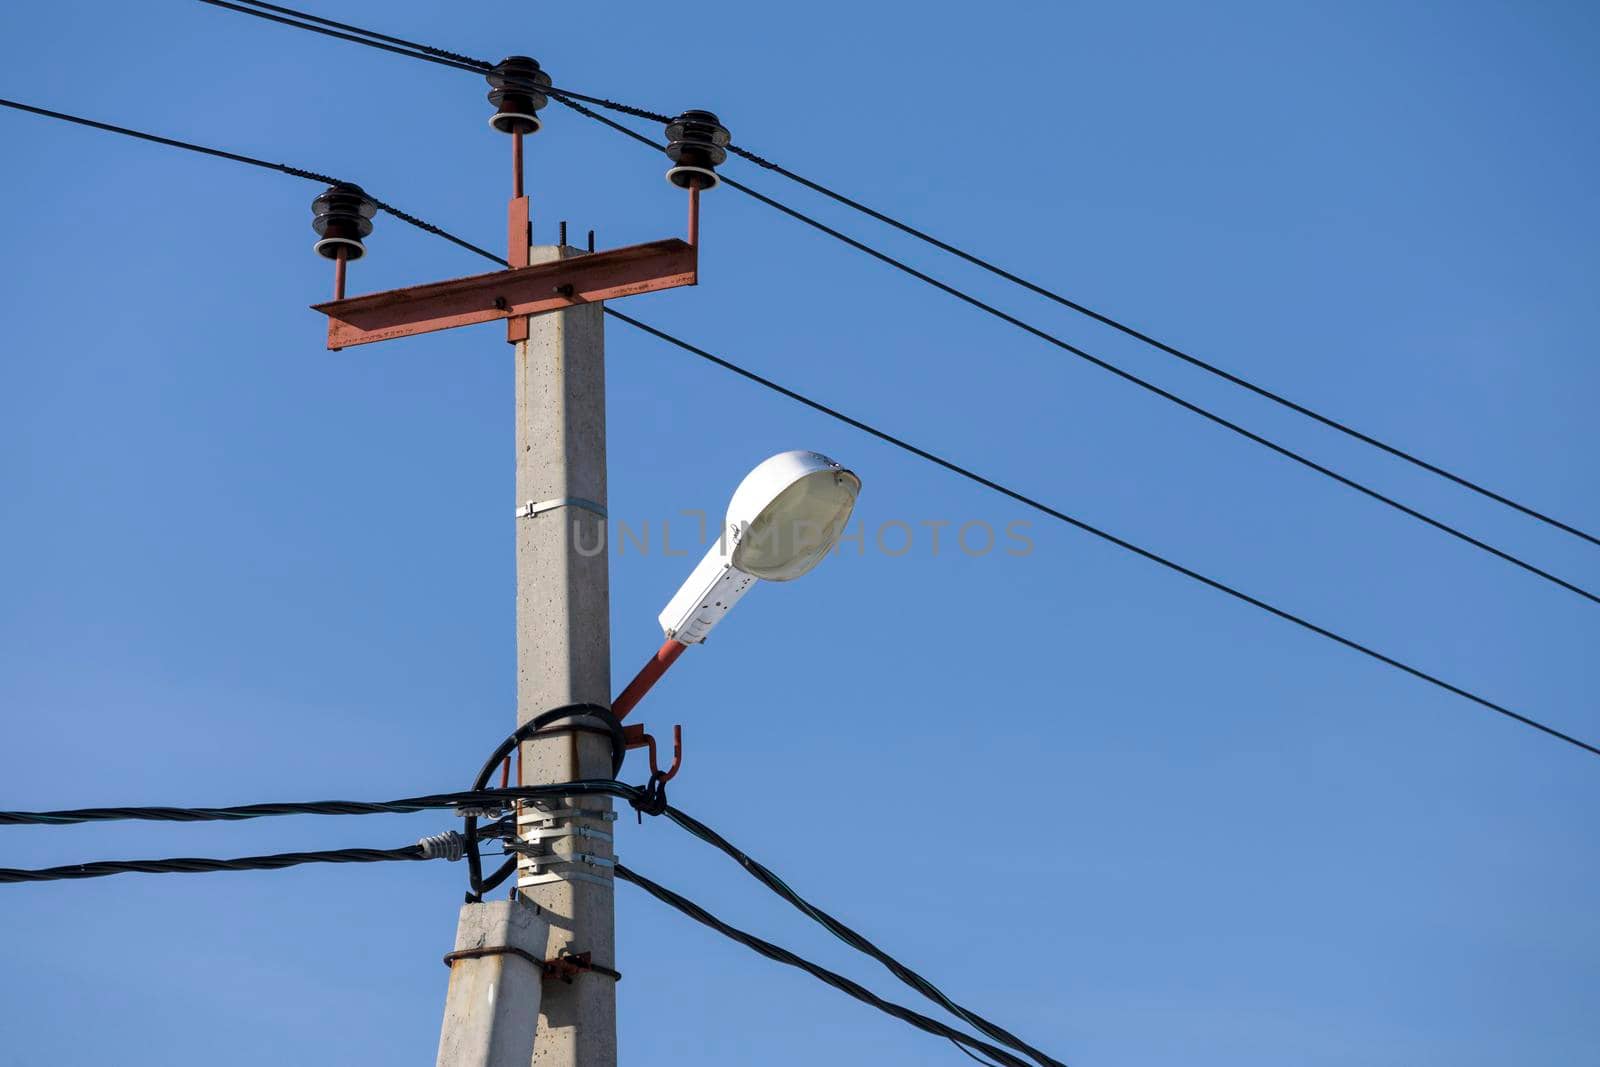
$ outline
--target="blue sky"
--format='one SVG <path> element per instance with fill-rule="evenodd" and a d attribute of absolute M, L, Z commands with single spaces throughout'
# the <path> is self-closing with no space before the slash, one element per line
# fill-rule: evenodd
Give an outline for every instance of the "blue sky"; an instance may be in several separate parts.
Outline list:
<path fill-rule="evenodd" d="M 831 453 L 862 474 L 861 523 L 911 523 L 913 551 L 840 555 L 795 585 L 759 589 L 648 698 L 642 720 L 685 725 L 686 763 L 672 797 L 961 999 L 1076 1065 L 1565 1064 L 1600 1061 L 1595 760 L 1129 556 L 613 323 L 608 350 L 611 513 L 655 528 L 687 507 L 718 513 L 743 471 L 771 452 L 804 447 Z M 1597 128 L 1594 11 L 1578 3 L 806 5 L 452 5 L 341 0 L 318 11 L 476 55 L 534 54 L 564 86 L 662 110 L 715 109 L 741 142 L 1243 374 L 1591 530 L 1596 530 Z M 492 326 L 328 354 L 315 313 L 330 272 L 310 251 L 310 183 L 6 112 L 5 358 L 0 360 L 0 807 L 383 797 L 461 786 L 514 719 L 511 355 Z M 701 286 L 627 301 L 626 310 L 1134 540 L 1585 738 L 1600 735 L 1597 608 L 1258 449 L 724 190 L 706 195 Z M 6 887 L 0 912 L 0 1063 L 198 1063 L 431 1062 L 463 870 L 430 863 Z M 508 154 L 476 79 L 190 4 L 63 3 L 0 11 L 1 95 L 338 174 L 481 244 L 501 240 Z M 959 1063 L 959 1053 L 723 940 L 624 886 L 617 892 L 622 1056 L 651 1064 Z M 1578 582 L 1600 585 L 1598 551 L 1420 474 L 739 165 L 735 173 L 1156 381 Z M 609 246 L 678 234 L 683 207 L 655 158 L 587 121 L 555 111 L 528 153 L 540 239 L 563 217 Z M 404 844 L 449 822 L 422 816 L 5 831 L 1 864 Z M 621 825 L 625 861 L 735 921 L 910 1002 L 911 996 L 670 825 Z M 614 679 L 619 687 L 660 642 L 654 616 L 691 565 L 655 548 L 612 558 Z M 383 216 L 351 283 L 355 292 L 480 271 L 481 261 Z M 1033 523 L 1026 557 L 930 550 L 926 521 Z"/>

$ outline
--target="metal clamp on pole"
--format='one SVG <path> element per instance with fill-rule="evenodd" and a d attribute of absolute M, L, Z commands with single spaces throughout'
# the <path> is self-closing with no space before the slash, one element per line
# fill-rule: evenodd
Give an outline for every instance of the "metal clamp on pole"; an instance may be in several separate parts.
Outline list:
<path fill-rule="evenodd" d="M 582 864 L 596 868 L 611 869 L 616 865 L 614 858 L 586 852 L 576 852 L 565 854 L 544 850 L 541 842 L 517 841 L 505 841 L 506 850 L 526 857 L 535 873 L 540 873 L 543 868 L 566 864 Z M 602 833 L 601 838 L 609 840 L 610 835 Z"/>
<path fill-rule="evenodd" d="M 532 518 L 544 513 L 566 507 L 574 507 L 589 511 L 604 519 L 609 517 L 605 507 L 593 501 L 581 498 L 568 497 L 552 499 L 538 502 L 529 501 L 518 507 L 515 514 L 515 518 Z"/>
<path fill-rule="evenodd" d="M 611 833 L 582 826 L 564 827 L 546 829 L 542 828 L 522 829 L 519 836 L 523 842 L 539 842 L 564 838 L 573 838 L 602 841 L 610 844 L 614 839 Z M 616 812 L 605 812 L 604 814 L 615 816 Z"/>
<path fill-rule="evenodd" d="M 557 821 L 575 818 L 592 818 L 607 822 L 616 821 L 617 815 L 616 811 L 577 807 L 568 802 L 544 799 L 538 799 L 527 804 L 521 811 L 519 818 L 519 825 L 530 825 L 553 826 Z"/>
<path fill-rule="evenodd" d="M 583 820 L 595 820 L 603 825 L 617 820 L 617 812 L 576 807 L 567 802 L 548 802 L 541 806 L 527 805 L 517 819 L 517 839 L 505 841 L 504 848 L 520 856 L 517 884 L 519 889 L 562 881 L 578 881 L 610 887 L 613 883 L 608 873 L 616 866 L 613 858 L 577 848 L 581 842 L 590 841 L 611 845 L 614 836 L 607 830 L 583 824 Z M 565 853 L 556 850 L 557 843 L 563 839 L 572 841 L 574 851 Z"/>

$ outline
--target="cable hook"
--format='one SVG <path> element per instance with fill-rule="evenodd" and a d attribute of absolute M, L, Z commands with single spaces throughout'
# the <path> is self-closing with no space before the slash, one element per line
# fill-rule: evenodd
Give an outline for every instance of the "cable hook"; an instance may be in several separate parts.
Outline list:
<path fill-rule="evenodd" d="M 664 784 L 672 779 L 679 771 L 682 759 L 682 744 L 681 725 L 674 725 L 673 730 L 673 760 L 669 768 L 664 771 L 660 769 L 657 742 L 653 735 L 649 734 L 642 724 L 632 724 L 624 728 L 625 747 L 629 750 L 644 747 L 647 751 L 652 781 Z"/>

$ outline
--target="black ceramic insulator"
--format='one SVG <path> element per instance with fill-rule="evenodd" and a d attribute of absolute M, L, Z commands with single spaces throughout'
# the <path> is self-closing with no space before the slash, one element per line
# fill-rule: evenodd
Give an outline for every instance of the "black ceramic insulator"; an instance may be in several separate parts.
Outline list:
<path fill-rule="evenodd" d="M 337 258 L 340 249 L 344 249 L 345 259 L 352 260 L 361 258 L 365 251 L 363 241 L 373 230 L 372 220 L 378 207 L 359 186 L 349 183 L 340 183 L 330 187 L 313 200 L 312 207 L 314 217 L 312 225 L 319 238 L 314 247 L 317 253 L 329 259 Z"/>
<path fill-rule="evenodd" d="M 692 109 L 681 114 L 665 129 L 668 142 L 665 152 L 675 165 L 666 173 L 667 179 L 676 186 L 687 189 L 710 189 L 720 182 L 714 169 L 726 159 L 725 147 L 732 140 L 728 130 L 722 126 L 714 113 Z"/>
<path fill-rule="evenodd" d="M 551 84 L 551 79 L 534 59 L 523 56 L 511 56 L 501 61 L 485 76 L 492 88 L 486 98 L 498 108 L 496 114 L 489 119 L 490 125 L 501 132 L 531 134 L 542 127 L 536 113 L 547 105 L 549 99 L 541 90 Z"/>

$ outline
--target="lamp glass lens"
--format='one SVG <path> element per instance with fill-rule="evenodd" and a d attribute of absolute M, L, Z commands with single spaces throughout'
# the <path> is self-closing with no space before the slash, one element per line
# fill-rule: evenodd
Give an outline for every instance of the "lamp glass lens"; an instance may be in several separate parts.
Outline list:
<path fill-rule="evenodd" d="M 741 535 L 731 561 L 739 569 L 764 580 L 784 581 L 799 577 L 814 567 L 836 542 L 851 513 L 861 483 L 848 471 L 824 470 L 805 475 L 782 491 L 757 517 Z"/>

